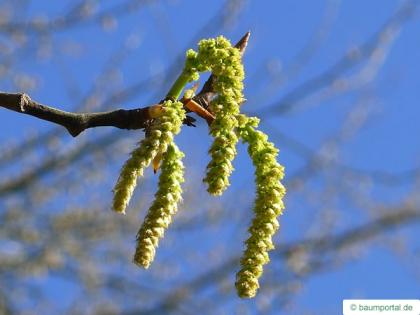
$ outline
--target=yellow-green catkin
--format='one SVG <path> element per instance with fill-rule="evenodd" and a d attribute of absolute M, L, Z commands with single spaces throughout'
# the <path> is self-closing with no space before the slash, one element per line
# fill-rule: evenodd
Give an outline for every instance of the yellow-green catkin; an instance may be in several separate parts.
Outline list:
<path fill-rule="evenodd" d="M 243 87 L 244 71 L 239 50 L 231 45 L 231 43 L 224 37 L 220 36 L 215 39 L 208 39 L 200 41 L 197 54 L 191 50 L 187 53 L 186 69 L 192 73 L 192 76 L 198 77 L 191 69 L 201 72 L 210 70 L 215 78 L 213 86 L 213 89 L 217 96 L 210 104 L 210 109 L 215 115 L 215 119 L 210 127 L 210 134 L 214 137 L 214 141 L 209 151 L 211 159 L 207 167 L 207 172 L 204 180 L 208 185 L 208 192 L 215 195 L 221 195 L 225 189 L 229 186 L 229 177 L 233 170 L 232 161 L 236 155 L 236 146 L 238 139 L 235 129 L 238 125 L 236 117 L 239 113 L 239 107 L 243 100 Z"/>
<path fill-rule="evenodd" d="M 146 137 L 124 165 L 114 191 L 114 209 L 119 212 L 124 212 L 135 186 L 137 178 L 158 154 L 162 154 L 163 158 L 158 190 L 153 203 L 137 235 L 137 244 L 133 262 L 147 269 L 153 260 L 159 242 L 177 210 L 177 205 L 181 198 L 181 185 L 183 178 L 182 154 L 173 142 L 173 136 L 178 133 L 185 116 L 182 103 L 176 101 L 187 82 L 198 80 L 200 72 L 211 71 L 214 77 L 213 90 L 217 96 L 209 105 L 216 118 L 210 126 L 210 134 L 215 138 L 209 152 L 211 157 L 204 180 L 208 185 L 208 192 L 219 196 L 229 185 L 229 177 L 233 169 L 232 162 L 236 154 L 236 145 L 240 137 L 248 146 L 248 152 L 255 167 L 256 198 L 254 208 L 255 215 L 249 230 L 250 235 L 246 243 L 246 248 L 240 263 L 242 268 L 237 274 L 235 285 L 239 296 L 245 298 L 254 297 L 259 287 L 258 279 L 263 274 L 263 265 L 269 262 L 268 252 L 274 248 L 272 238 L 279 227 L 277 219 L 284 209 L 283 198 L 286 191 L 281 182 L 284 176 L 284 168 L 277 161 L 278 150 L 263 132 L 257 130 L 259 119 L 240 114 L 240 105 L 243 101 L 243 87 L 244 71 L 239 50 L 233 47 L 224 36 L 200 41 L 198 51 L 188 50 L 184 69 L 168 93 L 165 108 L 163 115 L 155 120 Z M 185 98 L 193 97 L 192 91 L 186 91 Z"/>
<path fill-rule="evenodd" d="M 266 134 L 255 129 L 258 125 L 259 121 L 256 117 L 249 118 L 243 115 L 238 115 L 239 125 L 238 129 L 240 137 L 248 144 L 248 152 L 252 160 L 255 167 L 256 197 L 254 208 L 255 216 L 249 229 L 250 236 L 246 242 L 246 248 L 241 259 L 241 264 L 242 268 L 237 274 L 235 285 L 239 296 L 245 298 L 250 298 L 255 296 L 259 286 L 258 278 L 262 275 L 263 269 L 263 265 L 269 262 L 268 251 L 274 249 L 272 238 L 279 227 L 277 217 L 282 214 L 282 210 L 284 209 L 283 198 L 285 194 L 285 188 L 280 182 L 284 176 L 284 168 L 277 161 L 278 150 L 270 140 L 269 142 Z"/>
<path fill-rule="evenodd" d="M 163 237 L 165 232 L 172 220 L 172 216 L 177 212 L 177 206 L 181 199 L 181 192 L 182 194 L 181 184 L 184 180 L 182 159 L 184 155 L 173 142 L 168 148 L 163 158 L 158 186 L 158 190 L 155 195 L 155 199 L 146 216 L 143 224 L 137 234 L 137 244 L 134 259 L 134 263 L 147 269 L 153 261 L 159 241 Z"/>
<path fill-rule="evenodd" d="M 165 152 L 168 146 L 173 140 L 174 135 L 179 133 L 182 123 L 185 117 L 185 113 L 182 103 L 178 101 L 174 102 L 168 100 L 163 105 L 165 109 L 160 117 L 154 120 L 146 137 L 142 140 L 137 148 L 131 152 L 131 155 L 122 168 L 118 179 L 114 189 L 113 209 L 117 212 L 124 213 L 129 202 L 137 182 L 137 178 L 143 175 L 143 171 L 151 162 L 157 154 Z"/>
<path fill-rule="evenodd" d="M 263 265 L 269 262 L 268 251 L 274 248 L 272 237 L 279 227 L 277 219 L 284 209 L 283 200 L 285 189 L 280 182 L 284 175 L 284 168 L 277 161 L 278 150 L 268 139 L 267 135 L 256 129 L 259 123 L 258 119 L 240 114 L 240 105 L 243 100 L 243 85 L 244 73 L 239 50 L 235 49 L 224 37 L 200 41 L 198 52 L 188 50 L 186 65 L 184 70 L 192 80 L 198 79 L 198 72 L 211 71 L 215 78 L 213 82 L 213 89 L 217 96 L 211 103 L 210 108 L 215 115 L 215 119 L 210 128 L 210 134 L 214 137 L 214 141 L 209 151 L 211 157 L 204 180 L 208 185 L 209 194 L 220 195 L 229 185 L 229 176 L 233 170 L 232 161 L 236 154 L 236 145 L 239 137 L 249 145 L 248 152 L 255 167 L 256 197 L 254 208 L 255 216 L 249 230 L 250 236 L 246 242 L 246 247 L 241 262 L 242 269 L 237 273 L 236 286 L 239 297 L 254 297 L 259 287 L 258 280 L 263 271 Z"/>

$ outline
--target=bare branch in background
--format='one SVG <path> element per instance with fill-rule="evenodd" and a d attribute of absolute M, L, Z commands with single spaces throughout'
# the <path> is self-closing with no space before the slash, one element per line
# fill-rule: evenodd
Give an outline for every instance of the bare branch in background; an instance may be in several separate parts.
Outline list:
<path fill-rule="evenodd" d="M 407 1 L 401 7 L 384 25 L 378 32 L 367 41 L 355 49 L 351 50 L 346 54 L 332 66 L 323 73 L 308 80 L 284 95 L 280 100 L 258 111 L 259 116 L 273 113 L 277 115 L 287 113 L 299 105 L 299 102 L 322 89 L 331 85 L 336 80 L 341 77 L 344 73 L 368 58 L 384 45 L 388 44 L 388 42 L 395 38 L 394 34 L 400 30 L 403 25 L 415 17 L 415 13 L 420 1 Z"/>
<path fill-rule="evenodd" d="M 95 11 L 95 2 L 88 0 L 82 0 L 71 7 L 67 12 L 63 12 L 62 15 L 54 19 L 43 21 L 45 20 L 35 19 L 24 22 L 18 22 L 13 20 L 7 21 L 3 21 L 0 24 L 0 32 L 13 33 L 18 31 L 27 33 L 44 34 L 45 32 L 66 30 L 72 27 L 78 26 L 92 22 L 101 22 L 105 19 L 111 17 L 118 18 L 134 13 L 140 6 L 148 3 L 148 0 L 131 0 L 123 1 L 109 8 L 96 12 Z"/>
<path fill-rule="evenodd" d="M 420 209 L 408 208 L 401 209 L 392 209 L 383 215 L 363 225 L 335 235 L 329 235 L 318 238 L 313 238 L 292 243 L 286 244 L 277 244 L 275 254 L 273 259 L 286 261 L 296 255 L 305 252 L 306 260 L 298 263 L 305 264 L 305 277 L 310 276 L 315 271 L 319 270 L 319 262 L 316 257 L 326 257 L 332 254 L 336 254 L 345 249 L 371 240 L 392 229 L 396 229 L 411 224 L 417 224 L 420 220 Z M 145 314 L 161 314 L 170 311 L 175 311 L 177 308 L 188 300 L 192 292 L 196 293 L 206 289 L 213 284 L 219 282 L 229 274 L 232 269 L 237 268 L 241 256 L 237 256 L 229 259 L 212 270 L 173 290 L 151 309 L 143 310 L 135 310 L 124 312 L 124 315 Z M 280 281 L 276 285 L 281 286 L 288 284 Z"/>

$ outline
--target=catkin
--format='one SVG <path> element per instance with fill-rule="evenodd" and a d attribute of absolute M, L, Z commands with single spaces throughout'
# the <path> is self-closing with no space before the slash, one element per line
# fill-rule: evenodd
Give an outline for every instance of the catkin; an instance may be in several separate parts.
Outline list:
<path fill-rule="evenodd" d="M 242 125 L 239 129 L 239 133 L 244 142 L 248 143 L 248 152 L 252 160 L 255 167 L 256 197 L 254 208 L 255 215 L 249 230 L 250 236 L 246 242 L 246 248 L 240 262 L 242 268 L 237 274 L 235 285 L 239 296 L 246 298 L 254 297 L 259 287 L 258 278 L 262 275 L 263 269 L 263 265 L 269 262 L 268 251 L 274 249 L 272 238 L 279 227 L 277 217 L 282 214 L 284 208 L 283 199 L 285 192 L 285 188 L 280 182 L 284 176 L 284 168 L 277 161 L 278 150 L 273 143 L 268 141 L 267 135 L 262 132 L 254 129 L 258 126 L 258 119 L 241 116 Z"/>
<path fill-rule="evenodd" d="M 130 157 L 125 163 L 120 171 L 120 175 L 114 188 L 113 209 L 117 212 L 124 213 L 137 183 L 137 178 L 143 175 L 144 170 L 159 153 L 164 153 L 167 149 L 168 145 L 172 142 L 175 134 L 179 133 L 182 122 L 185 117 L 185 112 L 183 109 L 183 104 L 179 102 L 166 101 L 163 105 L 165 109 L 160 117 L 154 121 L 147 136 L 142 140 L 137 148 L 132 151 Z"/>
<path fill-rule="evenodd" d="M 217 96 L 210 104 L 210 109 L 214 113 L 215 118 L 210 127 L 210 133 L 214 139 L 209 152 L 211 159 L 207 166 L 207 171 L 204 180 L 208 185 L 208 192 L 214 195 L 221 195 L 225 189 L 229 186 L 229 178 L 233 170 L 232 162 L 236 154 L 236 146 L 238 139 L 235 130 L 238 124 L 236 117 L 239 113 L 239 109 L 240 105 L 243 100 L 243 86 L 244 72 L 240 53 L 238 49 L 234 48 L 228 40 L 221 36 L 214 39 L 209 39 L 200 41 L 197 53 L 190 50 L 187 54 L 187 60 L 186 67 L 193 68 L 198 72 L 211 71 L 215 78 L 213 85 L 213 89 Z M 193 73 L 192 69 L 188 69 L 189 73 Z"/>
<path fill-rule="evenodd" d="M 172 217 L 177 211 L 179 201 L 180 202 L 182 193 L 181 184 L 184 180 L 182 159 L 184 155 L 177 147 L 174 143 L 169 146 L 167 151 L 163 157 L 161 169 L 161 173 L 159 177 L 158 190 L 155 195 L 155 199 L 146 216 L 143 224 L 139 230 L 137 236 L 137 244 L 133 262 L 147 269 L 154 259 L 159 240 L 164 237 L 164 232 L 172 221 Z"/>
<path fill-rule="evenodd" d="M 249 230 L 250 236 L 246 242 L 246 247 L 241 262 L 242 269 L 237 273 L 236 288 L 240 297 L 254 297 L 259 287 L 258 280 L 263 271 L 263 265 L 269 262 L 268 251 L 274 248 L 272 238 L 279 227 L 277 219 L 284 209 L 283 200 L 285 189 L 280 182 L 284 175 L 284 168 L 277 161 L 278 150 L 268 139 L 267 135 L 257 130 L 259 119 L 240 114 L 240 105 L 243 100 L 243 85 L 244 73 L 239 50 L 235 49 L 225 38 L 219 37 L 215 39 L 202 40 L 199 44 L 198 53 L 190 49 L 187 53 L 187 59 L 184 71 L 190 74 L 192 81 L 198 79 L 198 72 L 212 71 L 214 79 L 212 87 L 217 96 L 210 104 L 210 110 L 215 114 L 215 119 L 210 126 L 210 133 L 214 139 L 209 152 L 211 157 L 204 180 L 208 185 L 208 192 L 214 195 L 221 195 L 229 185 L 229 177 L 233 170 L 232 162 L 236 154 L 236 145 L 240 137 L 248 146 L 248 152 L 255 167 L 256 197 L 254 208 L 255 215 Z"/>
<path fill-rule="evenodd" d="M 197 52 L 191 49 L 187 51 L 184 69 L 181 77 L 189 82 L 198 80 L 200 72 L 211 71 L 214 77 L 212 89 L 217 96 L 210 104 L 210 109 L 215 118 L 210 127 L 210 134 L 214 139 L 209 151 L 211 157 L 204 180 L 208 186 L 208 192 L 214 195 L 221 195 L 229 185 L 229 177 L 233 170 L 232 162 L 236 155 L 236 146 L 239 139 L 248 144 L 248 153 L 252 160 L 255 170 L 256 196 L 254 207 L 254 218 L 248 230 L 250 234 L 241 260 L 241 268 L 236 277 L 235 285 L 239 296 L 245 298 L 254 297 L 259 287 L 259 279 L 263 272 L 263 265 L 269 262 L 268 252 L 274 248 L 272 237 L 279 228 L 278 217 L 284 209 L 283 198 L 285 194 L 285 189 L 281 182 L 284 176 L 284 167 L 277 162 L 278 150 L 265 133 L 258 130 L 259 118 L 249 117 L 240 113 L 240 104 L 244 101 L 243 92 L 244 71 L 239 50 L 233 47 L 228 40 L 221 36 L 214 39 L 201 40 Z M 158 187 L 154 200 L 137 235 L 137 244 L 133 262 L 147 269 L 154 259 L 158 244 L 172 220 L 181 199 L 181 184 L 184 180 L 182 159 L 183 155 L 173 141 L 173 136 L 179 132 L 185 113 L 181 102 L 166 101 L 163 105 L 164 109 L 162 116 L 156 119 L 146 137 L 134 151 L 124 165 L 114 190 L 114 199 L 113 208 L 119 212 L 124 212 L 134 190 L 137 178 L 143 174 L 143 170 L 155 159 L 154 167 L 157 171 L 160 156 L 162 156 L 162 164 Z M 193 96 L 189 91 L 188 98 Z"/>

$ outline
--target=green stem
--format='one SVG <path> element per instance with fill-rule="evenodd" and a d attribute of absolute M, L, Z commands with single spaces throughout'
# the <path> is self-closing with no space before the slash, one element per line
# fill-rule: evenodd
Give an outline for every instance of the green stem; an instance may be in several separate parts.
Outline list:
<path fill-rule="evenodd" d="M 165 99 L 170 99 L 174 101 L 178 99 L 182 91 L 191 78 L 190 77 L 187 73 L 183 71 L 178 77 L 167 94 Z"/>

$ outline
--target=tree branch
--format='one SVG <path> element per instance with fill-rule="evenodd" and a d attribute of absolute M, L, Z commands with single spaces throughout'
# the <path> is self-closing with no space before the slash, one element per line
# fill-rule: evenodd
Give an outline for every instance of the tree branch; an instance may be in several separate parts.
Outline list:
<path fill-rule="evenodd" d="M 123 129 L 138 129 L 145 128 L 149 120 L 153 118 L 154 114 L 158 109 L 158 104 L 142 108 L 128 110 L 120 109 L 107 112 L 85 113 L 76 113 L 68 112 L 44 105 L 32 100 L 27 94 L 21 93 L 4 93 L 0 92 L 0 106 L 20 113 L 29 115 L 61 125 L 66 128 L 69 133 L 74 137 L 78 135 L 86 129 L 101 126 L 111 126 Z"/>
<path fill-rule="evenodd" d="M 103 126 L 111 126 L 123 129 L 142 129 L 147 127 L 151 119 L 156 118 L 163 109 L 160 104 L 155 104 L 150 106 L 128 110 L 120 109 L 106 112 L 86 113 L 76 113 L 63 111 L 49 106 L 44 105 L 33 100 L 26 93 L 10 93 L 0 92 L 0 106 L 16 112 L 33 116 L 65 127 L 70 134 L 75 137 L 88 128 Z M 181 99 L 188 111 L 193 111 L 206 120 L 210 125 L 212 116 L 206 109 L 214 95 L 212 84 L 214 79 L 213 75 L 211 75 L 200 92 L 193 100 L 185 99 Z M 239 41 L 235 46 L 243 53 L 246 48 L 250 34 L 248 31 Z M 195 119 L 188 115 L 184 121 L 185 125 L 194 126 Z M 204 107 L 201 109 L 195 110 L 187 104 Z"/>

